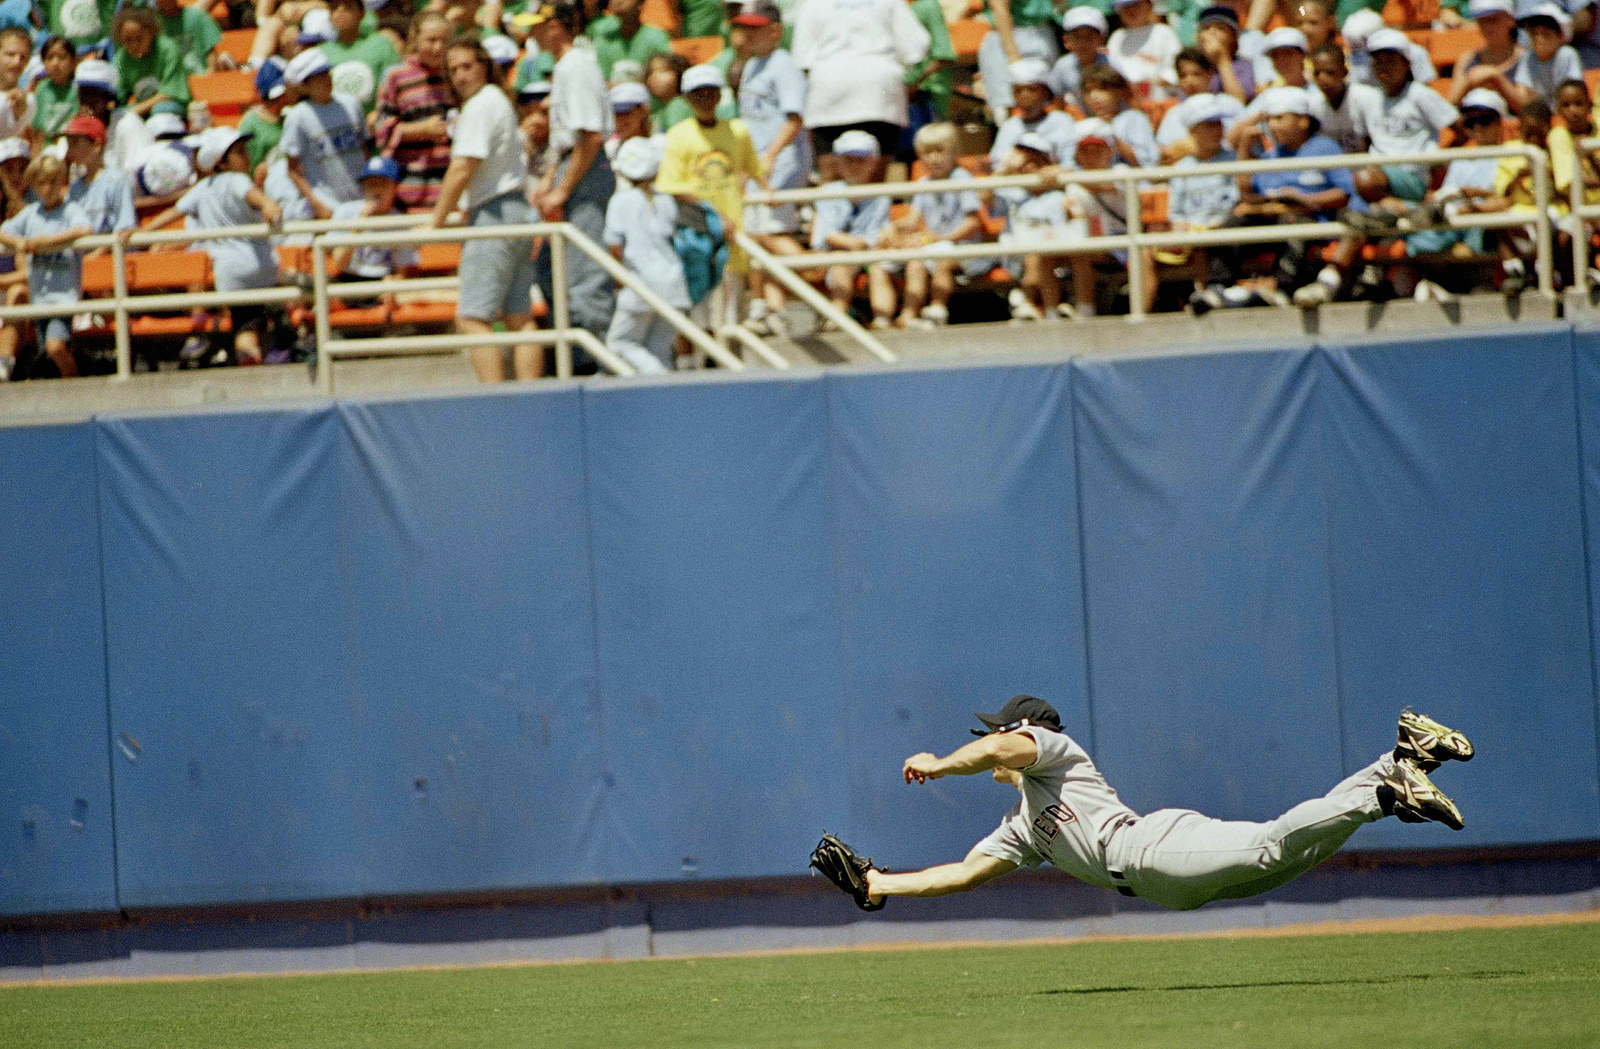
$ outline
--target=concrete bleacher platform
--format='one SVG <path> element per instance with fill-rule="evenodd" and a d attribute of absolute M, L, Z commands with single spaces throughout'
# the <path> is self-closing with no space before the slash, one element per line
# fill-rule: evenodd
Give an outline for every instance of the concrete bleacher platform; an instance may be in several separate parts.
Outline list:
<path fill-rule="evenodd" d="M 1480 293 L 1445 304 L 1398 301 L 1383 303 L 1340 303 L 1317 310 L 1267 309 L 1217 311 L 1198 319 L 1186 313 L 1158 313 L 1137 324 L 1120 315 L 1078 322 L 958 324 L 930 331 L 876 331 L 885 344 L 907 361 L 1010 355 L 1047 358 L 1055 355 L 1141 353 L 1180 347 L 1270 342 L 1289 346 L 1310 338 L 1356 337 L 1371 334 L 1435 333 L 1449 329 L 1500 326 L 1520 320 L 1547 321 L 1557 318 L 1563 306 L 1532 294 L 1511 302 L 1498 295 Z M 137 374 L 125 381 L 106 376 L 67 381 L 0 384 L 0 424 L 86 416 L 95 413 L 237 403 L 261 403 L 320 397 L 310 366 L 296 365 Z M 464 352 L 429 356 L 340 360 L 334 367 L 336 392 L 341 397 L 475 386 L 475 376 Z M 770 344 L 798 368 L 874 363 L 875 359 L 846 335 L 831 333 L 772 339 Z M 1567 315 L 1600 317 L 1600 307 L 1572 300 L 1564 305 Z"/>

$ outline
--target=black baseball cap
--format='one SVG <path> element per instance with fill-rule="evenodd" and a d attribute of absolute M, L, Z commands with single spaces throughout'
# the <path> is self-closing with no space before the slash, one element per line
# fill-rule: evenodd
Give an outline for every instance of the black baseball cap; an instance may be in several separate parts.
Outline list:
<path fill-rule="evenodd" d="M 1240 27 L 1238 14 L 1230 7 L 1223 5 L 1212 5 L 1203 9 L 1197 19 L 1197 25 L 1205 25 L 1211 23 L 1222 23 L 1228 25 L 1237 31 Z"/>
<path fill-rule="evenodd" d="M 971 730 L 975 735 L 982 736 L 998 732 L 1010 731 L 1029 725 L 1036 725 L 1058 732 L 1062 731 L 1060 717 L 1054 708 L 1040 698 L 1024 694 L 1013 696 L 998 712 L 992 714 L 976 713 L 975 717 L 987 727 L 985 731 Z"/>

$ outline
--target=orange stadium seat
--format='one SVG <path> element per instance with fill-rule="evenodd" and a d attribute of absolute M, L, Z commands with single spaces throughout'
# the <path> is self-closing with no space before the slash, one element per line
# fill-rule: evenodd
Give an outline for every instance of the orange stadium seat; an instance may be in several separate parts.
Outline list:
<path fill-rule="evenodd" d="M 975 62 L 979 47 L 992 26 L 987 21 L 979 18 L 964 18 L 949 24 L 948 28 L 952 47 L 958 61 L 965 63 Z"/>
<path fill-rule="evenodd" d="M 257 30 L 251 28 L 235 29 L 224 31 L 216 49 L 230 56 L 234 61 L 242 66 L 249 58 Z"/>
<path fill-rule="evenodd" d="M 1410 29 L 1426 29 L 1439 17 L 1440 9 L 1439 0 L 1388 0 L 1381 14 L 1386 25 Z M 1426 39 L 1417 42 L 1426 43 Z"/>
<path fill-rule="evenodd" d="M 672 41 L 673 50 L 693 64 L 701 64 L 711 62 L 724 49 L 724 40 L 719 36 L 709 36 L 705 37 L 679 38 Z"/>
<path fill-rule="evenodd" d="M 439 300 L 403 302 L 397 304 L 391 317 L 391 323 L 398 325 L 424 325 L 449 323 L 455 319 L 456 302 L 454 297 Z M 419 261 L 418 276 L 453 276 L 458 270 L 461 245 L 457 243 L 427 243 L 418 246 Z"/>
<path fill-rule="evenodd" d="M 128 285 L 131 294 L 183 293 L 196 288 L 209 290 L 212 285 L 209 256 L 202 252 L 192 250 L 183 252 L 135 252 L 128 255 Z M 135 337 L 170 337 L 185 336 L 209 329 L 209 323 L 195 318 L 186 312 L 177 316 L 141 316 L 131 319 L 130 330 Z"/>
<path fill-rule="evenodd" d="M 206 102 L 216 123 L 226 123 L 231 119 L 236 124 L 244 112 L 256 99 L 254 74 L 243 70 L 190 75 L 187 80 L 194 100 Z"/>
<path fill-rule="evenodd" d="M 1483 37 L 1475 25 L 1467 25 L 1455 29 L 1434 31 L 1428 41 L 1429 54 L 1436 68 L 1443 70 L 1451 68 L 1466 55 L 1484 46 Z"/>
<path fill-rule="evenodd" d="M 640 13 L 641 23 L 661 29 L 674 37 L 678 35 L 681 24 L 681 17 L 678 5 L 672 0 L 644 0 Z"/>

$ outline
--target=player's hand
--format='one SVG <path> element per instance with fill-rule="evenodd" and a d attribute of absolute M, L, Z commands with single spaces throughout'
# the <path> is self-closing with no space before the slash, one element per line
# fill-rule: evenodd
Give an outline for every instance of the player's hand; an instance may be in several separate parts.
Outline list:
<path fill-rule="evenodd" d="M 905 761 L 903 768 L 903 774 L 906 784 L 914 782 L 922 783 L 928 780 L 940 778 L 944 773 L 937 768 L 938 760 L 935 754 L 924 752 L 912 756 Z"/>

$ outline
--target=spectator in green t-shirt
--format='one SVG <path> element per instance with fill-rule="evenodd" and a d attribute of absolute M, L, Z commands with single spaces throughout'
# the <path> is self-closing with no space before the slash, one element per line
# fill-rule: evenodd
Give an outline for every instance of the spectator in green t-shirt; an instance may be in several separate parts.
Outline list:
<path fill-rule="evenodd" d="M 683 22 L 679 34 L 685 38 L 725 36 L 727 31 L 727 16 L 724 0 L 682 0 Z"/>
<path fill-rule="evenodd" d="M 650 95 L 651 124 L 655 133 L 663 133 L 683 120 L 693 118 L 693 110 L 682 96 L 680 90 L 682 73 L 691 65 L 687 59 L 675 53 L 655 55 L 647 64 L 645 83 Z"/>
<path fill-rule="evenodd" d="M 176 43 L 183 54 L 187 72 L 198 74 L 217 69 L 233 69 L 235 64 L 229 55 L 214 50 L 221 39 L 221 29 L 200 4 L 185 6 L 178 0 L 156 0 L 155 9 L 161 35 Z"/>
<path fill-rule="evenodd" d="M 107 38 L 119 5 L 119 0 L 39 0 L 37 5 L 44 18 L 45 25 L 51 34 L 66 37 L 76 46 L 99 42 Z"/>
<path fill-rule="evenodd" d="M 320 45 L 330 64 L 335 92 L 356 99 L 366 112 L 371 112 L 376 103 L 378 88 L 386 71 L 399 62 L 399 55 L 386 35 L 379 33 L 361 37 L 361 25 L 366 12 L 363 0 L 331 0 L 329 13 L 336 36 Z"/>
<path fill-rule="evenodd" d="M 917 130 L 927 123 L 946 120 L 952 87 L 951 69 L 955 56 L 939 0 L 912 0 L 911 7 L 913 14 L 929 33 L 930 45 L 927 57 L 907 70 L 905 77 L 911 113 L 904 144 L 907 150 Z"/>
<path fill-rule="evenodd" d="M 662 30 L 653 26 L 643 25 L 640 20 L 641 0 L 610 0 L 606 16 L 595 20 L 588 28 L 587 34 L 593 42 L 596 57 L 602 73 L 610 81 L 613 65 L 620 60 L 629 60 L 645 65 L 653 55 L 671 51 L 671 38 Z"/>
<path fill-rule="evenodd" d="M 44 74 L 38 81 L 34 91 L 35 109 L 32 125 L 45 140 L 52 140 L 61 134 L 64 126 L 77 111 L 79 106 L 77 90 L 73 75 L 77 64 L 76 51 L 71 42 L 59 36 L 47 39 L 40 53 Z"/>
<path fill-rule="evenodd" d="M 977 54 L 977 65 L 982 79 L 986 103 L 997 125 L 1005 120 L 1014 104 L 1008 66 L 1024 58 L 1037 58 L 1052 67 L 1061 52 L 1053 0 L 1011 0 L 1003 4 L 991 1 L 986 5 L 993 30 L 984 37 Z"/>
<path fill-rule="evenodd" d="M 114 21 L 112 38 L 115 45 L 113 63 L 119 76 L 118 99 L 142 118 L 158 108 L 184 115 L 191 99 L 183 56 L 177 44 L 160 35 L 156 12 L 148 7 L 128 6 L 118 13 Z"/>

